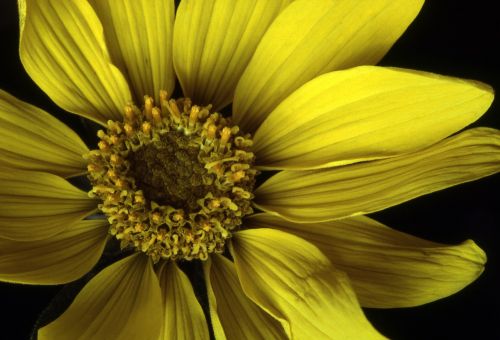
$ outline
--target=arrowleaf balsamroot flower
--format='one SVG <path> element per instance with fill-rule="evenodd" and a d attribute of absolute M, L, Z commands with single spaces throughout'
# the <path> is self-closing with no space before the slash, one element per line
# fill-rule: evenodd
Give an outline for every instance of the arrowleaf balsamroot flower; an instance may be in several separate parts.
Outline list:
<path fill-rule="evenodd" d="M 38 331 L 38 339 L 208 339 L 211 331 L 216 339 L 383 339 L 365 318 L 360 306 L 382 308 L 418 306 L 453 294 L 475 280 L 482 272 L 486 258 L 482 250 L 470 240 L 451 246 L 426 241 L 394 230 L 364 216 L 429 193 L 496 173 L 500 170 L 500 132 L 489 128 L 475 128 L 456 133 L 479 118 L 493 101 L 493 90 L 485 84 L 412 70 L 375 66 L 420 11 L 423 1 L 277 0 L 183 0 L 176 10 L 173 0 L 43 0 L 20 0 L 20 56 L 27 73 L 59 107 L 100 124 L 99 142 L 89 150 L 73 131 L 42 110 L 0 91 L 0 279 L 7 282 L 50 285 L 75 281 L 94 268 L 107 242 L 118 244 L 123 254 L 91 279 L 61 316 Z M 78 176 L 87 178 L 93 188 L 87 193 L 66 180 Z M 192 265 L 200 270 L 199 281 L 192 284 L 184 269 Z M 207 293 L 194 293 L 201 283 Z"/>

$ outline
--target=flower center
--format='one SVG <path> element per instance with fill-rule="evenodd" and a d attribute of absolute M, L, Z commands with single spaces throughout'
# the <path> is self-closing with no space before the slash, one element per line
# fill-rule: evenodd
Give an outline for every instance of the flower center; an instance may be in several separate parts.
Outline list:
<path fill-rule="evenodd" d="M 241 133 L 238 126 L 231 124 L 231 120 L 216 112 L 210 112 L 211 106 L 201 107 L 194 105 L 186 98 L 168 100 L 166 92 L 160 91 L 160 106 L 154 106 L 152 97 L 146 96 L 142 110 L 132 105 L 125 106 L 124 122 L 108 121 L 107 131 L 99 130 L 99 149 L 90 151 L 87 155 L 89 178 L 93 186 L 90 195 L 100 198 L 102 202 L 98 207 L 107 215 L 110 226 L 110 233 L 120 240 L 121 248 L 134 248 L 147 254 L 156 262 L 162 259 L 206 260 L 211 252 L 222 253 L 226 241 L 240 224 L 244 216 L 252 213 L 251 203 L 253 188 L 257 171 L 252 167 L 254 156 L 250 149 L 252 142 L 250 135 Z"/>

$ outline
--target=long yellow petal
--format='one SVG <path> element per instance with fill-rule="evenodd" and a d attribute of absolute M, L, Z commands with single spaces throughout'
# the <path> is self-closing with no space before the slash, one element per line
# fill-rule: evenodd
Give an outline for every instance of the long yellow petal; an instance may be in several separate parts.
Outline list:
<path fill-rule="evenodd" d="M 327 258 L 313 245 L 296 236 L 273 229 L 250 229 L 235 233 L 230 248 L 241 284 L 246 295 L 280 321 L 291 339 L 383 339 L 372 327 L 364 316 L 345 274 L 334 269 Z"/>
<path fill-rule="evenodd" d="M 40 109 L 18 99 L 4 91 L 0 90 L 0 138 L 2 142 L 0 146 L 0 166 L 19 169 L 45 171 L 62 176 L 69 176 L 81 174 L 85 172 L 86 163 L 82 156 L 89 150 L 76 133 L 51 115 Z"/>
<path fill-rule="evenodd" d="M 242 339 L 246 338 L 251 334 L 253 339 L 287 339 L 280 323 L 268 314 L 246 296 L 242 289 L 233 263 L 223 256 L 217 254 L 211 257 L 212 261 L 204 262 L 204 269 L 209 300 L 213 312 L 217 314 L 223 327 L 225 335 L 228 339 Z"/>
<path fill-rule="evenodd" d="M 0 238 L 24 241 L 40 240 L 61 232 L 77 221 L 88 215 L 97 208 L 97 203 L 84 192 L 76 188 L 62 178 L 55 175 L 40 172 L 5 169 L 0 168 Z"/>
<path fill-rule="evenodd" d="M 159 90 L 167 90 L 170 95 L 174 91 L 175 77 L 172 62 L 172 43 L 174 16 L 174 0 L 155 0 L 113 1 L 91 0 L 90 2 L 102 23 L 104 29 L 104 33 L 111 57 L 114 62 L 129 79 L 136 101 L 142 101 L 145 94 L 158 98 Z"/>
<path fill-rule="evenodd" d="M 158 272 L 159 281 L 162 292 L 162 300 L 164 308 L 164 317 L 162 331 L 159 339 L 164 340 L 195 340 L 210 339 L 207 323 L 201 306 L 196 298 L 193 288 L 188 278 L 178 267 L 174 262 L 171 261 L 162 265 Z"/>
<path fill-rule="evenodd" d="M 196 104 L 213 104 L 215 109 L 219 109 L 232 102 L 236 84 L 252 56 L 259 41 L 273 20 L 290 0 L 259 0 L 255 1 L 237 0 L 202 0 L 198 1 L 182 1 L 178 9 L 175 23 L 174 38 L 174 61 L 175 69 L 185 96 L 190 97 Z"/>
<path fill-rule="evenodd" d="M 298 222 L 318 222 L 365 214 L 381 210 L 420 196 L 452 186 L 484 177 L 500 171 L 500 131 L 487 128 L 474 128 L 466 131 L 420 151 L 391 158 L 327 169 L 308 171 L 283 171 L 275 175 L 262 184 L 256 191 L 256 206 L 262 210 L 282 216 L 286 219 Z"/>
<path fill-rule="evenodd" d="M 162 325 L 163 317 L 161 302 L 161 293 L 157 278 L 153 270 L 150 259 L 140 254 L 136 254 L 121 260 L 104 269 L 92 279 L 77 296 L 68 309 L 57 319 L 38 331 L 38 339 L 42 340 L 65 339 L 106 339 L 131 340 L 158 339 Z"/>
<path fill-rule="evenodd" d="M 335 70 L 349 68 L 355 66 L 375 64 L 379 61 L 410 24 L 421 8 L 424 0 L 406 0 L 402 1 L 384 0 L 365 0 L 361 1 L 343 0 L 297 0 L 288 6 L 276 19 L 264 36 L 247 68 L 238 83 L 235 95 L 233 110 L 236 122 L 246 131 L 253 132 L 265 118 L 279 103 L 296 89 L 317 76 Z"/>
<path fill-rule="evenodd" d="M 111 62 L 104 39 L 102 25 L 89 3 L 85 0 L 46 0 L 42 1 L 32 0 L 19 0 L 21 30 L 20 39 L 20 58 L 28 74 L 47 95 L 58 105 L 64 109 L 103 124 L 109 119 L 120 120 L 123 108 L 131 99 L 129 88 L 122 74 Z"/>
<path fill-rule="evenodd" d="M 375 159 L 384 158 L 416 150 L 430 145 L 461 129 L 479 118 L 489 107 L 493 99 L 493 90 L 485 84 L 418 71 L 370 66 L 366 66 L 322 75 L 304 85 L 287 98 L 271 113 L 254 134 L 254 151 L 259 165 L 264 168 L 307 169 L 328 167 Z"/>
<path fill-rule="evenodd" d="M 89 220 L 79 221 L 71 225 L 65 231 L 43 240 L 24 242 L 0 239 L 0 280 L 7 282 L 49 285 L 62 284 L 76 280 L 92 269 L 100 257 L 104 248 L 107 237 L 108 225 L 107 220 Z"/>
<path fill-rule="evenodd" d="M 458 245 L 446 245 L 428 241 L 394 230 L 367 217 L 361 216 L 335 221 L 300 224 L 284 220 L 278 217 L 263 213 L 254 215 L 246 220 L 246 227 L 257 228 L 273 228 L 294 234 L 316 245 L 330 260 L 338 268 L 347 274 L 362 306 L 377 308 L 393 308 L 419 306 L 446 297 L 459 291 L 472 282 L 482 273 L 486 259 L 485 253 L 472 241 L 468 240 Z"/>

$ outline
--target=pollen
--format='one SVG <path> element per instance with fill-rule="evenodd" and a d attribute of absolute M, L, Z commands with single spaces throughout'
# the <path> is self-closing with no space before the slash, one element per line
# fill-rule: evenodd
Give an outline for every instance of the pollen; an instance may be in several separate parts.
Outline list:
<path fill-rule="evenodd" d="M 106 214 L 110 225 L 110 234 L 119 240 L 122 249 L 134 249 L 148 255 L 156 262 L 162 260 L 207 260 L 209 253 L 223 253 L 226 242 L 239 227 L 244 216 L 253 213 L 251 203 L 257 170 L 253 166 L 255 157 L 251 151 L 252 143 L 251 135 L 242 133 L 237 125 L 217 112 L 211 112 L 211 106 L 195 106 L 188 98 L 170 99 L 165 91 L 160 91 L 160 104 L 156 107 L 152 96 L 145 96 L 143 106 L 125 105 L 122 122 L 108 121 L 107 129 L 98 131 L 98 149 L 91 151 L 85 156 L 88 162 L 88 175 L 93 187 L 89 194 L 102 200 L 99 209 Z"/>

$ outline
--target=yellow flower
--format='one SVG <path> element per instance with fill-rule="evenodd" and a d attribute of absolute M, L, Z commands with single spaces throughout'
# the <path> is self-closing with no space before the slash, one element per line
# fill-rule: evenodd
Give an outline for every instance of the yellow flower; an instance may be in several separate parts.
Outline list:
<path fill-rule="evenodd" d="M 119 242 L 124 255 L 90 280 L 63 315 L 38 331 L 39 339 L 209 339 L 209 328 L 201 305 L 209 305 L 210 324 L 216 339 L 262 338 L 267 339 L 371 339 L 384 338 L 368 323 L 360 307 L 395 308 L 421 305 L 455 293 L 481 275 L 486 258 L 482 250 L 470 240 L 454 247 L 430 242 L 391 229 L 363 215 L 436 191 L 500 171 L 500 132 L 489 128 L 474 128 L 452 135 L 479 118 L 494 100 L 491 88 L 481 83 L 410 70 L 369 66 L 377 63 L 417 15 L 424 1 L 276 0 L 182 0 L 174 17 L 174 1 L 20 0 L 20 57 L 29 75 L 59 107 L 102 124 L 98 145 L 90 151 L 74 132 L 47 113 L 0 91 L 0 281 L 32 284 L 61 284 L 79 279 L 97 263 L 107 242 Z M 196 294 L 182 266 L 202 270 L 205 292 Z M 87 177 L 93 188 L 88 194 L 72 185 L 66 178 Z M 173 90 L 176 76 L 183 93 L 177 96 Z M 232 103 L 230 116 L 218 113 Z"/>

